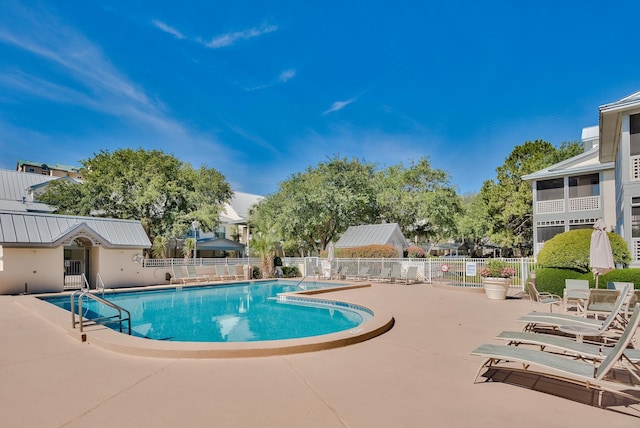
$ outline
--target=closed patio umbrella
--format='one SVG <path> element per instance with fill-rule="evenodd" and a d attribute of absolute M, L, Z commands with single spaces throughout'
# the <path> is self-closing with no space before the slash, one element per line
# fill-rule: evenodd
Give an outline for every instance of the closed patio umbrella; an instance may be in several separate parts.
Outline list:
<path fill-rule="evenodd" d="M 330 241 L 327 246 L 327 258 L 329 262 L 333 262 L 335 256 L 334 255 L 335 250 L 334 249 L 334 243 L 331 241 Z"/>
<path fill-rule="evenodd" d="M 600 217 L 593 226 L 594 230 L 591 237 L 590 254 L 590 266 L 595 277 L 596 285 L 597 289 L 599 276 L 607 273 L 615 268 L 611 246 L 606 230 L 606 225 Z"/>

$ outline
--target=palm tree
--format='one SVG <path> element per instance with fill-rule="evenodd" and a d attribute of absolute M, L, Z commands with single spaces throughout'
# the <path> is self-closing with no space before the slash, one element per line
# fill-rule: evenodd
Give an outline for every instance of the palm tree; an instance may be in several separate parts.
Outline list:
<path fill-rule="evenodd" d="M 262 279 L 272 277 L 275 269 L 273 263 L 279 241 L 276 234 L 271 228 L 267 230 L 258 230 L 254 233 L 250 242 L 250 249 L 252 253 L 258 256 L 261 260 Z"/>
<path fill-rule="evenodd" d="M 193 252 L 195 248 L 196 243 L 194 238 L 188 238 L 186 239 L 185 239 L 183 244 L 182 251 L 184 255 L 185 259 L 189 259 Z"/>
<path fill-rule="evenodd" d="M 167 250 L 168 238 L 163 236 L 156 236 L 153 242 L 152 249 L 153 258 L 165 259 L 167 254 Z"/>

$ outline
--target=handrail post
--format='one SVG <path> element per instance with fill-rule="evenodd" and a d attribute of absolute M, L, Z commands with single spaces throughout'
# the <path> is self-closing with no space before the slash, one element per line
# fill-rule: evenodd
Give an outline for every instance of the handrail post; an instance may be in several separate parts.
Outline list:
<path fill-rule="evenodd" d="M 79 327 L 81 334 L 83 331 L 83 329 L 84 323 L 82 319 L 82 299 L 85 293 L 81 293 L 78 300 L 79 316 L 79 323 L 80 327 Z"/>

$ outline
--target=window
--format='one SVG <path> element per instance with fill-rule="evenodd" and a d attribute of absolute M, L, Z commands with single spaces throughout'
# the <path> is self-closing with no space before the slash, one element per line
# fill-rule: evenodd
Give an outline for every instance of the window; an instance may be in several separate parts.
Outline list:
<path fill-rule="evenodd" d="M 595 196 L 599 196 L 600 193 L 599 188 L 599 174 L 592 174 L 579 176 L 569 177 L 569 197 L 572 198 Z"/>
<path fill-rule="evenodd" d="M 565 230 L 564 226 L 552 226 L 548 227 L 539 227 L 537 230 L 537 243 L 543 243 L 549 240 L 555 236 L 559 234 L 564 232 Z"/>
<path fill-rule="evenodd" d="M 543 180 L 537 181 L 536 186 L 536 195 L 538 201 L 544 201 L 553 200 L 564 199 L 564 178 L 556 178 L 558 179 Z"/>
<path fill-rule="evenodd" d="M 635 196 L 632 200 L 631 214 L 631 218 L 632 238 L 640 238 L 640 198 Z"/>
<path fill-rule="evenodd" d="M 630 116 L 630 155 L 635 156 L 640 155 L 640 114 L 635 114 Z"/>

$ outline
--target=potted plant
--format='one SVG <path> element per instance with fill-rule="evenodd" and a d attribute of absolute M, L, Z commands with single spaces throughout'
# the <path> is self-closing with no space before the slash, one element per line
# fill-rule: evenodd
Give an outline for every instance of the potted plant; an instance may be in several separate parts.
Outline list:
<path fill-rule="evenodd" d="M 506 262 L 501 260 L 490 259 L 480 271 L 482 282 L 487 298 L 497 300 L 502 300 L 506 299 L 507 292 L 511 284 L 511 279 L 515 274 L 515 269 L 509 266 Z"/>

